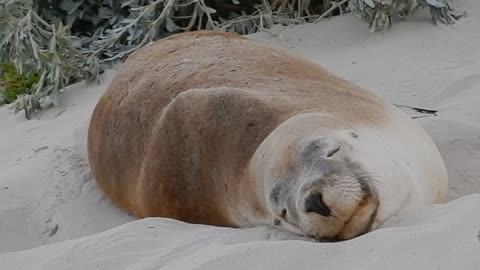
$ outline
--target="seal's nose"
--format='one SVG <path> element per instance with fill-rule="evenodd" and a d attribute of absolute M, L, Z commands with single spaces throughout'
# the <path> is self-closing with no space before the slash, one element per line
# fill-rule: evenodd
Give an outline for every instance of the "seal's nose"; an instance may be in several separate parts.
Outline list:
<path fill-rule="evenodd" d="M 312 193 L 306 198 L 305 205 L 305 209 L 307 213 L 312 212 L 314 212 L 326 217 L 328 217 L 332 216 L 330 208 L 323 202 L 322 195 L 321 193 Z"/>

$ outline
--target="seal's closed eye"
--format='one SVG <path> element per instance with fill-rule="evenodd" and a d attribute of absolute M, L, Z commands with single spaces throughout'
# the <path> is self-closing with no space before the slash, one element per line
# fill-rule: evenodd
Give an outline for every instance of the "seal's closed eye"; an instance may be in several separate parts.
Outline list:
<path fill-rule="evenodd" d="M 331 157 L 337 153 L 338 153 L 339 149 L 340 151 L 341 146 L 338 146 L 336 147 L 330 151 L 328 152 L 327 157 Z"/>

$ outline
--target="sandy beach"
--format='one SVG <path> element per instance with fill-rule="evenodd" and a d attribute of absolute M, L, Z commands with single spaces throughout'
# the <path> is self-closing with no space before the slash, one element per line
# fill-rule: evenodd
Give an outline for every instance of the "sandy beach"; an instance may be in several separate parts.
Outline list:
<path fill-rule="evenodd" d="M 68 87 L 62 94 L 60 106 L 39 113 L 29 122 L 21 113 L 16 115 L 6 106 L 0 108 L 0 269 L 46 269 L 50 270 L 73 269 L 290 269 L 480 269 L 480 80 L 480 2 L 473 0 L 455 0 L 455 6 L 462 10 L 468 10 L 468 16 L 453 25 L 432 25 L 428 11 L 420 12 L 407 21 L 396 22 L 390 32 L 369 34 L 367 25 L 350 14 L 312 24 L 274 28 L 248 37 L 289 50 L 316 62 L 336 75 L 359 85 L 395 104 L 437 110 L 437 114 L 416 118 L 436 143 L 446 164 L 449 175 L 449 200 L 447 204 L 429 206 L 416 212 L 393 218 L 381 228 L 352 240 L 336 243 L 318 243 L 266 227 L 235 229 L 185 223 L 171 219 L 153 218 L 139 220 L 129 213 L 114 206 L 98 189 L 91 175 L 86 155 L 86 132 L 93 108 L 115 74 L 115 69 L 102 74 L 99 83 L 87 85 L 82 83 Z"/>

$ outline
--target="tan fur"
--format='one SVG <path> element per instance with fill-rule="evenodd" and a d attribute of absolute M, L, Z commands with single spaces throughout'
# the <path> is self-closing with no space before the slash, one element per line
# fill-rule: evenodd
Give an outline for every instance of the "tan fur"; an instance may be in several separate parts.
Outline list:
<path fill-rule="evenodd" d="M 352 84 L 334 76 L 315 64 L 267 45 L 232 34 L 211 32 L 194 32 L 172 36 L 154 43 L 131 54 L 95 108 L 89 128 L 88 141 L 89 160 L 96 180 L 105 193 L 118 205 L 130 210 L 139 217 L 157 216 L 173 218 L 189 222 L 238 227 L 265 223 L 271 216 L 267 206 L 261 179 L 256 176 L 251 161 L 258 147 L 281 123 L 294 116 L 306 113 L 319 113 L 334 114 L 346 128 L 353 126 L 380 128 L 385 123 L 384 108 L 382 100 Z M 328 124 L 335 128 L 339 123 L 333 120 Z M 303 125 L 307 133 L 309 128 Z M 247 214 L 241 212 L 250 209 Z"/>

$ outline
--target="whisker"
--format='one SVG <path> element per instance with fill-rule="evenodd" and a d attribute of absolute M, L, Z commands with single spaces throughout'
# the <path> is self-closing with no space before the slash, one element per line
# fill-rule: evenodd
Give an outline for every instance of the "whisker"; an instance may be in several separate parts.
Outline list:
<path fill-rule="evenodd" d="M 356 175 L 355 176 L 360 180 L 370 184 L 374 184 L 375 186 L 379 186 L 383 187 L 385 185 L 377 179 L 380 178 L 376 175 L 370 172 L 362 172 L 360 173 L 356 173 Z"/>

